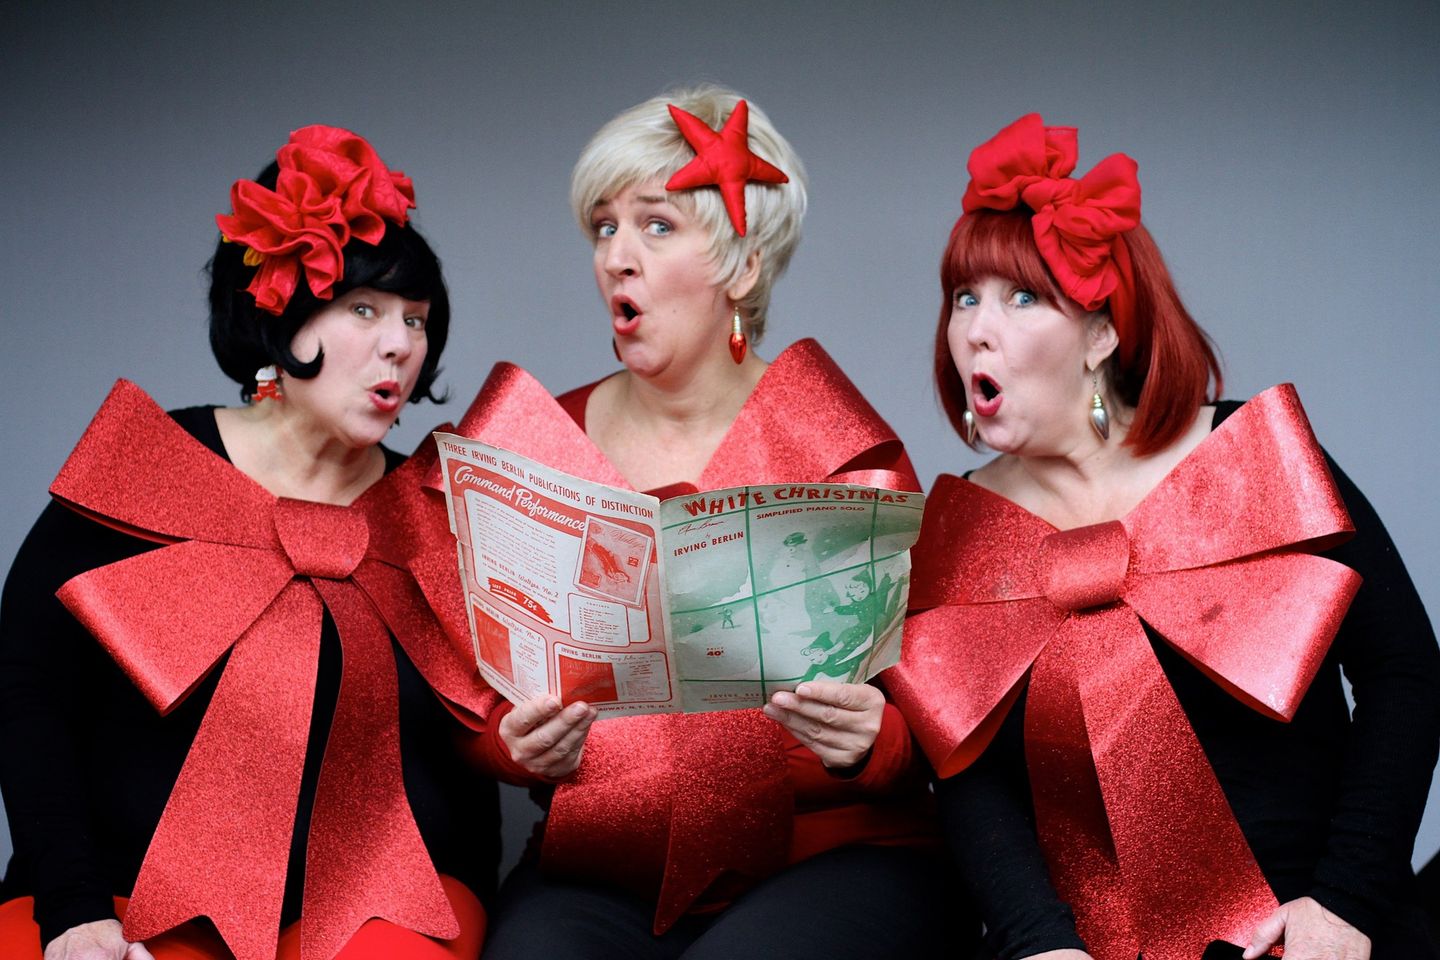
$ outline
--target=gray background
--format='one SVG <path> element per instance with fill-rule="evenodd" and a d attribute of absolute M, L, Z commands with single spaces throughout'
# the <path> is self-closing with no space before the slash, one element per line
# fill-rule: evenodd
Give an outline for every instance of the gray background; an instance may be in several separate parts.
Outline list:
<path fill-rule="evenodd" d="M 355 128 L 417 182 L 419 224 L 445 261 L 456 313 L 443 379 L 455 397 L 443 410 L 410 408 L 393 444 L 408 451 L 438 419 L 458 417 L 493 361 L 515 359 L 558 390 L 610 371 L 608 316 L 594 292 L 587 245 L 572 223 L 566 200 L 569 167 L 592 131 L 612 114 L 677 82 L 711 79 L 735 86 L 765 108 L 808 165 L 813 185 L 807 236 L 775 297 L 766 357 L 798 337 L 817 336 L 907 441 L 922 479 L 978 463 L 943 424 L 926 373 L 938 302 L 936 263 L 963 192 L 967 151 L 1024 111 L 1080 127 L 1081 171 L 1118 149 L 1139 160 L 1145 220 L 1165 251 L 1186 301 L 1225 355 L 1228 396 L 1244 398 L 1278 381 L 1295 381 L 1322 440 L 1377 505 L 1432 612 L 1440 603 L 1440 549 L 1431 484 L 1440 466 L 1433 421 L 1440 399 L 1435 373 L 1440 143 L 1440 6 L 1433 2 L 1039 3 L 680 3 L 274 3 L 5 4 L 0 59 L 0 319 L 6 347 L 0 552 L 7 564 L 46 498 L 45 488 L 116 376 L 133 378 L 167 407 L 236 400 L 206 348 L 202 274 L 233 179 L 256 174 L 293 128 L 317 121 Z M 1434 791 L 1415 862 L 1440 847 L 1440 791 Z"/>

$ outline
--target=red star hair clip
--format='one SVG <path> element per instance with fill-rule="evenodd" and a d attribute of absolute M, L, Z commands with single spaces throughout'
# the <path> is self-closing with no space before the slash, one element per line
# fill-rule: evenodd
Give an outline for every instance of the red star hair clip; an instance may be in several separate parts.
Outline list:
<path fill-rule="evenodd" d="M 744 189 L 747 182 L 786 183 L 790 180 L 783 171 L 754 154 L 748 146 L 748 103 L 741 98 L 719 132 L 713 130 L 703 121 L 673 104 L 667 106 L 683 137 L 696 152 L 696 157 L 670 177 L 665 186 L 666 190 L 678 190 L 714 185 L 719 187 L 730 221 L 740 236 L 746 236 L 746 214 Z"/>

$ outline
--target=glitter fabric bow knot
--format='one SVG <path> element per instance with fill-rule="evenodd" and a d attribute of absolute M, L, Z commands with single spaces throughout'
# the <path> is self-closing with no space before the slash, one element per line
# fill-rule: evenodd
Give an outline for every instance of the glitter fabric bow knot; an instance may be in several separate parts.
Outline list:
<path fill-rule="evenodd" d="M 723 874 L 729 881 L 758 881 L 783 867 L 790 849 L 794 795 L 779 727 L 757 709 L 713 713 L 627 717 L 596 723 L 587 738 L 584 760 L 575 778 L 557 787 L 548 812 L 541 863 L 550 872 L 624 888 L 656 900 L 655 933 L 670 929 Z M 898 439 L 814 340 L 801 340 L 779 355 L 767 370 L 700 477 L 698 490 L 757 483 L 807 482 L 816 479 L 914 489 Z M 629 485 L 577 424 L 533 377 L 516 366 L 498 363 L 460 424 L 459 432 L 514 451 L 584 478 L 621 486 Z M 904 470 L 857 468 L 858 463 L 903 460 Z M 836 410 L 849 410 L 842 428 L 836 426 Z"/>
<path fill-rule="evenodd" d="M 310 725 L 324 611 L 334 618 L 343 653 L 341 685 L 317 788 L 307 851 L 301 948 L 306 960 L 332 957 L 365 920 L 376 916 L 435 937 L 452 938 L 460 932 L 405 798 L 399 755 L 397 683 L 390 634 L 459 716 L 483 717 L 496 698 L 468 669 L 427 598 L 445 589 L 412 567 L 455 570 L 446 527 L 419 487 L 434 458 L 418 454 L 347 507 L 275 498 L 195 440 L 137 387 L 123 379 L 116 386 L 51 487 L 56 499 L 104 524 L 168 545 L 80 575 L 60 589 L 61 602 L 94 634 L 153 705 L 168 714 L 222 658 L 224 669 L 141 867 L 124 925 L 129 940 L 144 940 L 197 916 L 209 916 L 238 960 L 272 960 L 275 954 L 291 842 Z"/>
<path fill-rule="evenodd" d="M 1123 349 L 1133 349 L 1133 337 L 1129 335 L 1128 299 L 1133 286 L 1128 249 L 1122 236 L 1140 223 L 1140 189 L 1134 160 L 1123 154 L 1111 154 L 1080 180 L 1070 178 L 1077 161 L 1077 129 L 1070 127 L 1045 127 L 1039 114 L 1029 113 L 971 152 L 967 166 L 971 179 L 961 204 L 966 214 L 982 209 L 1009 210 L 1022 203 L 1033 211 L 1032 226 L 1037 246 L 1063 292 L 1086 310 L 1096 310 L 1117 294 L 1122 304 L 1112 304 L 1112 317 L 1120 334 Z"/>
<path fill-rule="evenodd" d="M 238 180 L 231 189 L 232 215 L 217 215 L 216 221 L 227 240 L 247 246 L 246 262 L 260 267 L 247 290 L 255 296 L 258 308 L 279 316 L 298 287 L 302 266 L 311 292 L 319 299 L 329 299 L 344 270 L 343 248 L 352 237 L 376 245 L 384 235 L 387 221 L 404 226 L 415 203 L 412 181 L 401 172 L 389 170 L 366 140 L 343 129 L 314 124 L 295 131 L 277 153 L 278 179 L 273 191 L 251 180 Z"/>
<path fill-rule="evenodd" d="M 1123 520 L 1062 532 L 1005 499 L 959 478 L 941 477 L 928 500 L 925 526 L 915 549 L 912 606 L 901 663 L 886 674 L 887 684 L 941 777 L 958 773 L 984 750 L 1027 682 L 1025 742 L 1040 841 L 1059 895 L 1075 906 L 1079 932 L 1096 960 L 1177 960 L 1198 957 L 1214 938 L 1242 944 L 1276 904 L 1187 719 L 1156 658 L 1141 620 L 1232 696 L 1269 717 L 1290 719 L 1329 647 L 1360 581 L 1353 570 L 1312 554 L 1349 536 L 1351 524 L 1292 387 L 1284 384 L 1257 396 L 1224 422 Z"/>

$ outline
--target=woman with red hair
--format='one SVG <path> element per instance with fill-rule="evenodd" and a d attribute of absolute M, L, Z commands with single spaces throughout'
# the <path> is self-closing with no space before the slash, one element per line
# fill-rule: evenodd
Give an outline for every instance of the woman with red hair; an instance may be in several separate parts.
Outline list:
<path fill-rule="evenodd" d="M 992 447 L 1000 456 L 963 478 L 941 476 L 930 496 L 915 563 L 904 657 L 886 679 L 940 776 L 937 787 L 949 843 L 986 914 L 987 937 L 998 956 L 1122 960 L 1261 955 L 1283 944 L 1286 958 L 1434 957 L 1416 901 L 1409 861 L 1440 739 L 1440 652 L 1420 599 L 1374 510 L 1317 445 L 1292 386 L 1273 387 L 1244 404 L 1220 401 L 1221 369 L 1208 339 L 1183 306 L 1155 244 L 1142 224 L 1135 161 L 1116 153 L 1076 180 L 1077 133 L 1029 114 L 971 153 L 964 207 L 942 259 L 943 304 L 936 336 L 935 369 L 942 405 L 967 444 Z M 1342 668 L 1354 688 L 1353 718 L 1340 685 Z"/>

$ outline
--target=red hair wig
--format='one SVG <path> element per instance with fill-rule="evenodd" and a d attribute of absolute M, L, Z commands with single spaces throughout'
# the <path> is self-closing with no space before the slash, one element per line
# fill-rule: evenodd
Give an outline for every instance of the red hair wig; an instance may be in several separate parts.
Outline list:
<path fill-rule="evenodd" d="M 1136 412 L 1125 441 L 1141 456 L 1158 452 L 1177 440 L 1191 424 L 1200 405 L 1214 401 L 1224 387 L 1219 363 L 1209 338 L 1185 309 L 1154 240 L 1142 224 L 1124 234 L 1134 276 L 1133 335 L 1137 341 L 1133 350 L 1116 350 L 1108 362 L 1111 390 Z M 1037 248 L 1028 208 L 1008 211 L 977 210 L 958 219 L 941 259 L 942 304 L 935 339 L 934 370 L 939 399 L 952 425 L 963 437 L 962 416 L 966 408 L 967 388 L 955 368 L 947 337 L 954 292 L 987 277 L 998 277 L 1034 293 L 1042 301 L 1084 312 L 1063 294 Z"/>

